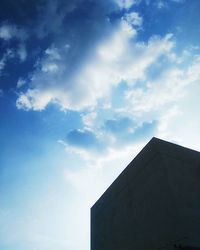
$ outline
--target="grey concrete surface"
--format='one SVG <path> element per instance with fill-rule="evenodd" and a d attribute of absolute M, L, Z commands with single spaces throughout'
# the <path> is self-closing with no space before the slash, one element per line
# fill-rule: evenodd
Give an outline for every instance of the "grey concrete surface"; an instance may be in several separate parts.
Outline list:
<path fill-rule="evenodd" d="M 178 249 L 200 249 L 200 153 L 153 137 L 152 139 L 127 167 L 111 185 L 91 209 L 91 250 L 150 250 L 163 249 L 167 250 Z"/>

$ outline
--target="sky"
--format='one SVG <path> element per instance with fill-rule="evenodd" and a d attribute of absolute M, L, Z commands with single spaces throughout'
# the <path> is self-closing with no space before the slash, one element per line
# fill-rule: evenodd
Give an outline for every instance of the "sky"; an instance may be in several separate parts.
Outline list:
<path fill-rule="evenodd" d="M 31 0 L 1 0 L 0 17 L 0 196 L 0 250 L 90 250 L 90 208 L 112 182 L 153 136 L 195 149 L 200 151 L 200 117 L 199 113 L 200 99 L 200 0 Z"/>

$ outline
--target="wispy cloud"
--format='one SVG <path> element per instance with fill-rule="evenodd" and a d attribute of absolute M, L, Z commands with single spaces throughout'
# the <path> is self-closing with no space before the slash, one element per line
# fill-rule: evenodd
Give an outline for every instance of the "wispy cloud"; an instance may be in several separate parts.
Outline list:
<path fill-rule="evenodd" d="M 24 62 L 26 60 L 27 56 L 27 52 L 25 44 L 21 43 L 18 48 L 17 53 L 21 62 Z"/>
<path fill-rule="evenodd" d="M 82 110 L 83 108 L 95 107 L 100 99 L 105 98 L 109 98 L 112 87 L 119 84 L 122 80 L 132 85 L 138 80 L 145 79 L 145 72 L 149 66 L 158 60 L 160 56 L 170 53 L 174 45 L 170 34 L 163 38 L 157 37 L 152 37 L 147 44 L 136 42 L 135 38 L 137 33 L 135 28 L 141 21 L 140 17 L 134 12 L 134 21 L 127 17 L 122 19 L 116 30 L 112 33 L 108 39 L 104 39 L 96 48 L 92 54 L 86 61 L 84 59 L 84 64 L 75 71 L 70 67 L 68 58 L 70 54 L 71 47 L 64 46 L 60 48 L 53 47 L 46 50 L 45 55 L 39 63 L 37 69 L 32 76 L 31 83 L 32 88 L 25 93 L 21 93 L 17 101 L 17 107 L 27 109 L 41 110 L 45 108 L 49 102 L 54 102 L 59 104 L 62 109 Z M 46 99 L 45 100 L 42 107 L 40 99 Z M 41 104 L 36 104 L 38 100 Z M 42 98 L 42 96 L 46 97 L 50 98 Z M 79 96 L 78 100 L 75 96 Z"/>
<path fill-rule="evenodd" d="M 17 82 L 17 88 L 20 88 L 26 84 L 26 81 L 24 79 L 20 78 L 19 78 Z"/>
<path fill-rule="evenodd" d="M 47 91 L 43 93 L 39 91 L 36 89 L 29 89 L 26 93 L 26 95 L 22 94 L 21 93 L 16 103 L 17 108 L 21 109 L 22 108 L 26 110 L 31 110 L 29 109 L 37 110 L 39 111 L 44 109 L 44 106 L 45 108 L 52 99 L 53 101 L 52 93 L 49 92 L 49 94 Z"/>
<path fill-rule="evenodd" d="M 198 55 L 193 64 L 185 64 L 186 56 L 185 49 L 182 54 L 176 52 L 176 40 L 174 35 L 170 33 L 163 36 L 151 35 L 145 43 L 138 39 L 138 34 L 143 28 L 143 17 L 137 12 L 129 9 L 140 1 L 116 1 L 119 7 L 124 9 L 124 14 L 113 27 L 109 19 L 103 20 L 99 28 L 104 24 L 109 31 L 100 36 L 95 33 L 95 37 L 89 37 L 87 43 L 92 41 L 90 49 L 87 54 L 83 45 L 76 47 L 67 35 L 59 43 L 55 41 L 52 45 L 45 50 L 42 57 L 38 61 L 30 79 L 30 84 L 25 92 L 20 92 L 16 104 L 18 109 L 33 110 L 44 110 L 51 102 L 59 105 L 61 110 L 73 110 L 81 112 L 83 126 L 70 132 L 63 141 L 66 147 L 74 152 L 83 153 L 89 158 L 87 151 L 93 148 L 103 147 L 108 149 L 110 147 L 116 148 L 119 143 L 136 141 L 146 133 L 147 138 L 160 131 L 164 131 L 163 121 L 179 113 L 179 109 L 176 105 L 185 95 L 186 88 L 199 78 L 198 69 Z M 113 103 L 113 90 L 119 88 L 123 82 L 124 88 L 118 96 L 118 108 Z M 53 5 L 51 1 L 48 5 L 49 10 L 56 15 L 59 10 L 59 3 Z M 80 7 L 77 1 L 73 6 L 65 6 L 70 13 Z M 111 117 L 104 114 L 111 108 L 113 113 Z M 119 133 L 118 127 L 123 128 L 123 133 Z M 169 111 L 176 107 L 176 112 Z M 58 25 L 62 26 L 61 19 Z M 99 42 L 93 42 L 98 38 Z M 169 114 L 167 118 L 164 113 Z"/>
<path fill-rule="evenodd" d="M 143 22 L 143 18 L 136 12 L 129 12 L 131 13 L 126 13 L 122 19 L 126 20 L 129 25 L 132 25 L 136 27 L 139 26 L 137 27 L 141 27 Z"/>
<path fill-rule="evenodd" d="M 134 5 L 140 2 L 140 0 L 114 0 L 118 6 L 122 9 L 127 9 L 128 10 L 129 9 Z"/>
<path fill-rule="evenodd" d="M 25 43 L 28 37 L 28 33 L 23 29 L 13 24 L 6 22 L 0 24 L 0 40 L 3 40 L 4 44 L 1 49 L 4 50 L 3 56 L 0 60 L 0 73 L 2 72 L 6 65 L 9 60 L 16 58 L 18 58 L 20 62 L 24 62 L 25 61 L 27 57 L 27 53 Z M 14 48 L 16 47 L 12 45 L 13 40 L 15 45 L 17 44 L 17 48 Z"/>
<path fill-rule="evenodd" d="M 0 75 L 2 71 L 5 67 L 7 62 L 7 61 L 14 57 L 14 53 L 13 50 L 9 49 L 7 49 L 4 53 L 0 61 Z"/>
<path fill-rule="evenodd" d="M 94 150 L 101 150 L 101 146 L 99 141 L 98 140 L 98 139 L 93 132 L 86 130 L 73 130 L 69 132 L 66 137 L 66 141 L 68 144 L 68 145 L 87 149 Z"/>
<path fill-rule="evenodd" d="M 7 23 L 4 23 L 0 25 L 0 38 L 6 41 L 13 39 L 17 39 L 23 41 L 27 39 L 28 35 L 25 31 L 25 30 L 22 29 L 17 27 L 16 25 Z"/>

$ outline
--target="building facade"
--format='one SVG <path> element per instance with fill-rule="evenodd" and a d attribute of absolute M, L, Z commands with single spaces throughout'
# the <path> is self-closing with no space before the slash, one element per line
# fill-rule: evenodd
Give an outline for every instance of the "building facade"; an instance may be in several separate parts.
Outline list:
<path fill-rule="evenodd" d="M 156 138 L 153 138 L 143 149 L 111 185 L 91 209 L 91 250 L 147 250 L 200 249 L 200 153 Z"/>

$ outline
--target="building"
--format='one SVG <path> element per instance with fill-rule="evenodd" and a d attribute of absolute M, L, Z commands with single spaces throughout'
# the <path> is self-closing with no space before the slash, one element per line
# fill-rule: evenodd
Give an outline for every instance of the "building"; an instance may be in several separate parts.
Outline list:
<path fill-rule="evenodd" d="M 196 151 L 186 148 L 155 138 L 153 138 L 142 150 L 111 185 L 91 209 L 91 250 L 154 250 L 161 249 L 165 250 L 182 249 L 200 249 L 200 153 Z"/>

